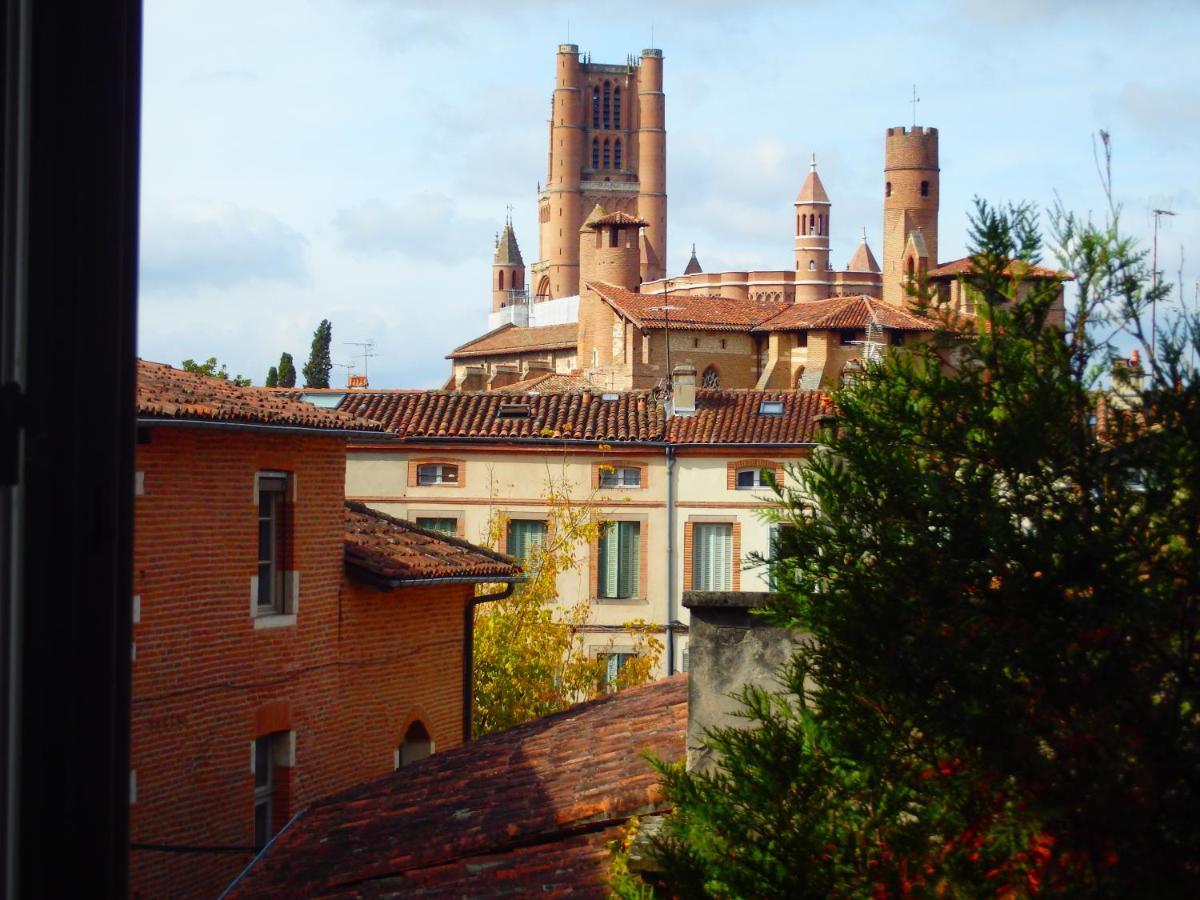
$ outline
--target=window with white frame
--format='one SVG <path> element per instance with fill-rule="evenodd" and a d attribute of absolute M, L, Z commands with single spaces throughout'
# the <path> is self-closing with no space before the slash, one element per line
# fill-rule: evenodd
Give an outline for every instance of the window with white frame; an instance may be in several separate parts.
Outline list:
<path fill-rule="evenodd" d="M 692 586 L 694 590 L 725 591 L 730 590 L 732 586 L 733 552 L 733 525 L 729 523 L 697 523 L 693 527 L 692 561 Z"/>
<path fill-rule="evenodd" d="M 536 548 L 544 545 L 547 533 L 547 528 L 545 520 L 525 519 L 509 519 L 506 542 L 506 553 L 521 562 L 529 558 Z"/>
<path fill-rule="evenodd" d="M 769 486 L 764 476 L 764 468 L 755 466 L 753 467 L 744 467 L 737 470 L 736 477 L 736 489 L 741 490 L 747 490 L 764 488 L 768 488 Z"/>
<path fill-rule="evenodd" d="M 610 467 L 606 466 L 601 468 L 600 475 L 600 487 L 604 489 L 610 489 L 626 487 L 631 488 L 641 487 L 641 469 L 637 467 Z"/>
<path fill-rule="evenodd" d="M 627 599 L 639 596 L 640 590 L 640 522 L 610 522 L 603 525 L 598 544 L 598 597 L 608 599 Z"/>
<path fill-rule="evenodd" d="M 291 477 L 286 473 L 259 473 L 257 477 L 258 507 L 258 542 L 256 610 L 259 615 L 283 614 L 289 611 L 288 580 L 291 535 L 289 509 L 291 490 Z"/>
<path fill-rule="evenodd" d="M 255 849 L 261 850 L 272 837 L 287 814 L 286 779 L 281 778 L 280 768 L 290 765 L 292 734 L 286 730 L 265 735 L 256 739 L 253 744 L 254 794 L 253 816 Z"/>
<path fill-rule="evenodd" d="M 459 481 L 459 470 L 457 465 L 444 463 L 419 464 L 417 481 L 418 485 L 457 485 Z"/>

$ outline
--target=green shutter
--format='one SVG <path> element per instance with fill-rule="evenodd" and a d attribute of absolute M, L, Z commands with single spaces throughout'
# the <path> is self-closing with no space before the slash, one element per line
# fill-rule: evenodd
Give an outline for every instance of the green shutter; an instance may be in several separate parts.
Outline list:
<path fill-rule="evenodd" d="M 546 528 L 545 522 L 538 520 L 515 520 L 510 520 L 506 546 L 506 550 L 509 555 L 523 561 L 529 557 L 535 547 L 541 546 L 545 542 Z"/>
<path fill-rule="evenodd" d="M 600 570 L 600 596 L 609 598 L 619 596 L 619 543 L 617 523 L 608 523 L 604 527 L 601 539 Z"/>
<path fill-rule="evenodd" d="M 618 522 L 619 538 L 619 553 L 620 557 L 618 590 L 621 597 L 637 597 L 639 592 L 639 551 L 640 525 L 635 522 Z"/>
<path fill-rule="evenodd" d="M 416 524 L 420 527 L 450 535 L 455 535 L 457 531 L 457 521 L 453 518 L 417 517 Z"/>

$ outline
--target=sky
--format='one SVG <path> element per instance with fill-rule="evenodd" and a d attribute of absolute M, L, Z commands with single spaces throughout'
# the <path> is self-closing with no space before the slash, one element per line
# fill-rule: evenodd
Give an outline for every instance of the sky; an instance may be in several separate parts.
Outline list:
<path fill-rule="evenodd" d="M 487 330 L 493 241 L 509 206 L 525 263 L 537 260 L 536 189 L 546 175 L 547 121 L 557 45 L 570 40 L 598 62 L 620 63 L 649 45 L 663 49 L 667 108 L 668 272 L 682 271 L 694 243 L 705 270 L 790 267 L 794 200 L 813 152 L 832 202 L 832 262 L 844 268 L 864 227 L 876 256 L 881 252 L 884 129 L 913 123 L 912 86 L 917 85 L 916 122 L 939 128 L 941 179 L 939 252 L 944 261 L 964 255 L 973 197 L 1102 214 L 1105 206 L 1093 150 L 1098 129 L 1111 133 L 1115 192 L 1125 229 L 1150 248 L 1154 207 L 1175 211 L 1159 228 L 1159 270 L 1174 284 L 1183 247 L 1183 300 L 1192 305 L 1200 285 L 1200 4 L 1190 0 L 926 0 L 849 2 L 676 0 L 576 4 L 514 0 L 146 0 L 143 80 L 139 356 L 170 363 L 213 356 L 259 385 L 285 350 L 302 366 L 321 318 L 333 322 L 333 361 L 364 369 L 358 342 L 375 342 L 369 373 L 372 387 L 441 387 L 451 371 L 445 353 Z M 334 368 L 332 383 L 344 385 L 347 368 Z"/>

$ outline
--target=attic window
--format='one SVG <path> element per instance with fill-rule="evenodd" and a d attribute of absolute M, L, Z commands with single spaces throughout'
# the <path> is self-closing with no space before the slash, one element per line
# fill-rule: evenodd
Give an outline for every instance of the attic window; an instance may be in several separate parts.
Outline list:
<path fill-rule="evenodd" d="M 319 408 L 337 409 L 345 397 L 345 393 L 302 393 L 299 398 L 303 401 Z"/>
<path fill-rule="evenodd" d="M 524 403 L 501 403 L 497 412 L 497 418 L 504 419 L 511 419 L 528 418 L 531 413 L 529 405 Z"/>
<path fill-rule="evenodd" d="M 769 416 L 782 416 L 784 412 L 784 402 L 781 400 L 761 400 L 758 414 Z"/>
<path fill-rule="evenodd" d="M 601 399 L 604 401 L 608 401 L 610 402 L 619 400 L 620 396 L 619 393 L 612 392 L 608 392 L 601 395 Z"/>

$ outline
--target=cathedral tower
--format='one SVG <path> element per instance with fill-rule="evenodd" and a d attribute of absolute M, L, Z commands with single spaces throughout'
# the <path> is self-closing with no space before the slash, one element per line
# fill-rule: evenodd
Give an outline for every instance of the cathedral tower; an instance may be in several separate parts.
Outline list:
<path fill-rule="evenodd" d="M 524 265 L 510 218 L 496 241 L 492 270 L 492 312 L 497 311 L 525 298 Z"/>
<path fill-rule="evenodd" d="M 831 203 L 816 170 L 815 154 L 813 154 L 808 175 L 795 201 L 795 298 L 797 302 L 828 298 L 831 292 L 829 236 Z"/>
<path fill-rule="evenodd" d="M 640 57 L 630 56 L 623 65 L 594 63 L 573 44 L 559 45 L 556 61 L 556 85 L 551 107 L 547 182 L 538 197 L 539 227 L 539 258 L 530 269 L 534 302 L 579 294 L 580 285 L 578 233 L 586 214 L 598 204 L 609 210 L 645 220 L 648 224 L 640 245 L 642 279 L 661 277 L 665 268 L 666 226 L 665 121 L 661 50 L 645 49 Z"/>
<path fill-rule="evenodd" d="M 608 212 L 597 204 L 577 233 L 580 251 L 581 270 L 578 327 L 578 365 L 587 371 L 626 364 L 625 335 L 611 307 L 587 285 L 601 281 L 636 293 L 641 281 L 641 249 L 644 244 L 639 233 L 647 226 L 643 220 L 623 212 Z"/>
<path fill-rule="evenodd" d="M 928 253 L 927 264 L 929 268 L 936 267 L 939 197 L 938 133 L 936 128 L 914 128 L 895 127 L 887 129 L 884 175 L 883 300 L 896 305 L 903 305 L 907 296 L 904 289 L 906 249 L 914 237 L 913 244 Z"/>

